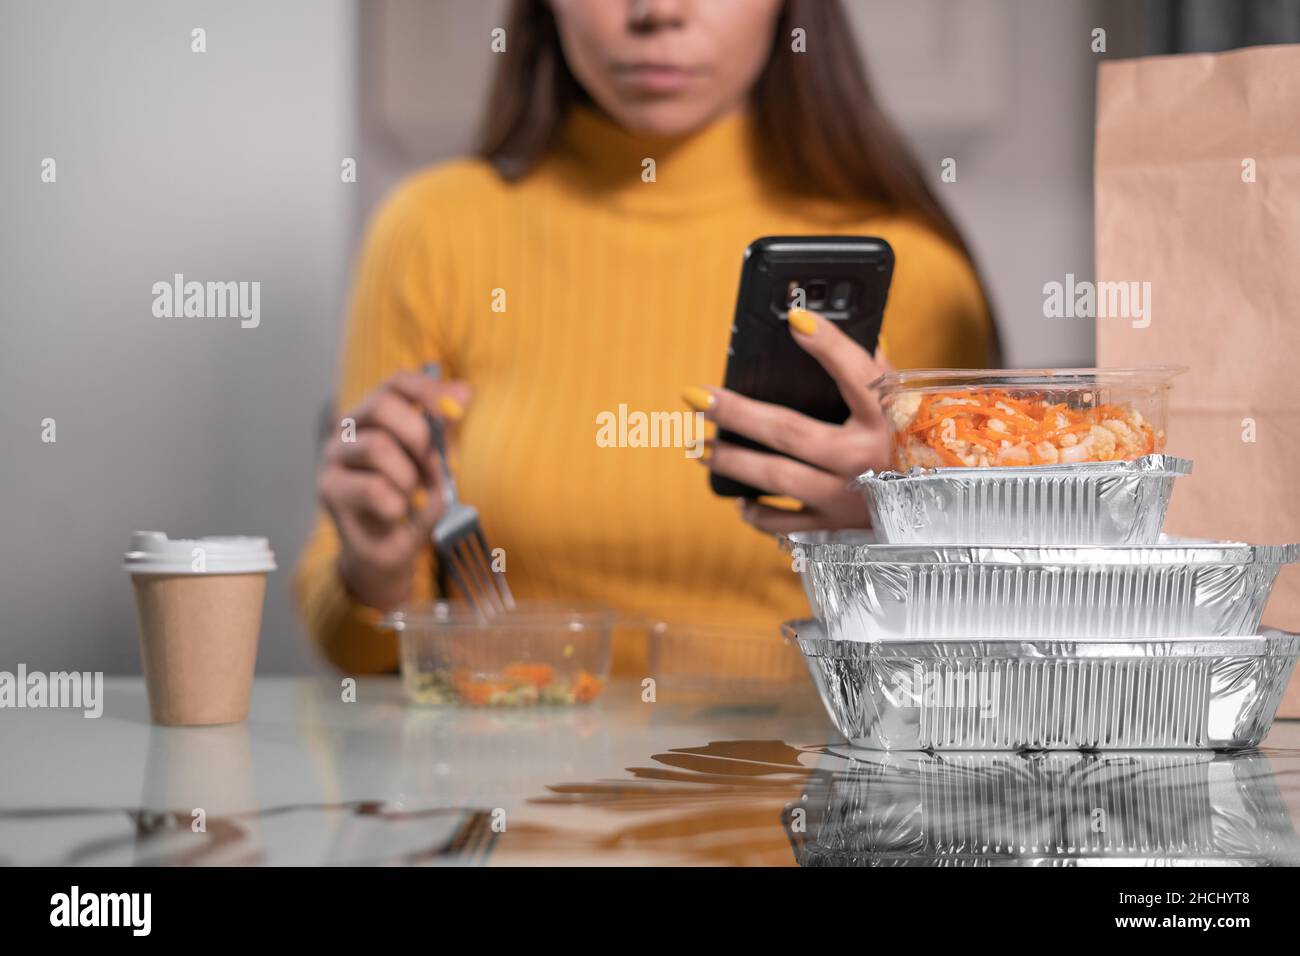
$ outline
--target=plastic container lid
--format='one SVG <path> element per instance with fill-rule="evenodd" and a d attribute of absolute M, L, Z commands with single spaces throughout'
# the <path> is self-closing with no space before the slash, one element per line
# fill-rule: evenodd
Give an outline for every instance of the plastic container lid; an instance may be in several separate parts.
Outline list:
<path fill-rule="evenodd" d="M 132 532 L 130 549 L 124 555 L 123 569 L 132 573 L 161 574 L 222 574 L 265 573 L 277 569 L 267 538 L 238 536 L 207 536 L 195 539 L 169 539 L 165 533 L 153 531 Z"/>
<path fill-rule="evenodd" d="M 588 627 L 612 627 L 618 616 L 612 608 L 600 603 L 535 600 L 520 602 L 516 608 L 506 613 L 486 616 L 459 602 L 439 601 L 405 605 L 387 614 L 381 622 L 381 627 L 397 632 L 412 628 L 445 631 L 521 630 L 526 631 L 582 630 Z"/>
<path fill-rule="evenodd" d="M 1189 367 L 1178 365 L 1158 365 L 1139 367 L 1043 369 L 910 369 L 886 373 L 872 382 L 869 387 L 887 392 L 905 389 L 969 387 L 1006 387 L 1010 388 L 1043 386 L 1059 388 L 1132 387 L 1138 388 L 1169 387 L 1171 379 L 1187 371 Z"/>

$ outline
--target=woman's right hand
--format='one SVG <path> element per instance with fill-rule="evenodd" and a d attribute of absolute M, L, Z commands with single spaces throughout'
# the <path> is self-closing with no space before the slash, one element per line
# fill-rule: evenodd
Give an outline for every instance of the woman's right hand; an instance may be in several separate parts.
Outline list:
<path fill-rule="evenodd" d="M 417 557 L 429 543 L 431 530 L 444 511 L 440 463 L 424 413 L 428 413 L 448 423 L 461 419 L 470 395 L 470 386 L 464 381 L 438 381 L 413 370 L 396 373 L 340 418 L 338 433 L 327 443 L 318 480 L 318 493 L 336 528 L 342 545 L 338 563 L 339 575 L 356 601 L 380 610 L 390 610 L 409 597 Z"/>

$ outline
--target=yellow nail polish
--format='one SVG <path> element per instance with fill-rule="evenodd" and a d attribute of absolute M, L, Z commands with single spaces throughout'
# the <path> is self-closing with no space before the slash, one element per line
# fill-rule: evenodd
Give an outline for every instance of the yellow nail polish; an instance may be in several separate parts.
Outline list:
<path fill-rule="evenodd" d="M 442 395 L 437 402 L 437 407 L 440 413 L 446 418 L 451 421 L 459 421 L 464 415 L 464 409 L 458 401 L 449 395 Z"/>
<path fill-rule="evenodd" d="M 795 331 L 807 335 L 813 334 L 816 328 L 816 323 L 812 315 L 804 309 L 792 309 L 788 311 L 788 321 L 790 325 Z"/>
<path fill-rule="evenodd" d="M 705 412 L 713 407 L 715 400 L 711 392 L 701 386 L 687 386 L 682 393 L 683 400 L 696 411 Z"/>
<path fill-rule="evenodd" d="M 786 496 L 758 496 L 757 501 L 762 505 L 786 512 L 799 512 L 803 510 L 803 503 L 793 498 Z"/>

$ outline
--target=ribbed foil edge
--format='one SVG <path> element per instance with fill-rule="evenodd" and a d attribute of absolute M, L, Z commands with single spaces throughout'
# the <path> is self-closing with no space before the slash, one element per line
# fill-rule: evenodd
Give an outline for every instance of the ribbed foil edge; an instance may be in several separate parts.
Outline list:
<path fill-rule="evenodd" d="M 890 471 L 877 472 L 870 470 L 859 476 L 855 483 L 931 480 L 946 480 L 954 478 L 1000 479 L 1029 476 L 1045 476 L 1049 477 L 1079 475 L 1083 476 L 1153 474 L 1176 476 L 1191 474 L 1193 464 L 1190 459 L 1160 454 L 1155 454 L 1127 460 L 1068 464 L 982 468 L 972 467 L 914 468 L 906 472 Z"/>
<path fill-rule="evenodd" d="M 1140 642 L 996 641 L 885 642 L 826 641 L 820 623 L 809 620 L 787 623 L 787 632 L 797 634 L 814 683 L 833 724 L 855 746 L 881 750 L 1240 749 L 1257 746 L 1269 729 L 1300 651 L 1300 635 L 1267 629 L 1259 637 L 1234 640 Z"/>
<path fill-rule="evenodd" d="M 835 640 L 892 641 L 927 639 L 1098 639 L 1155 640 L 1255 634 L 1281 564 L 1296 560 L 1297 546 L 1254 546 L 1229 542 L 1174 541 L 1150 547 L 1021 547 L 888 545 L 861 543 L 851 535 L 813 532 L 790 535 L 786 541 L 814 614 L 826 625 L 827 636 Z"/>
<path fill-rule="evenodd" d="M 1137 545 L 1156 543 L 1162 529 L 1176 477 L 1191 473 L 1190 460 L 1152 454 L 1136 460 L 1028 467 L 912 469 L 908 472 L 865 473 L 853 483 L 863 493 L 874 527 L 883 542 L 914 544 Z"/>
<path fill-rule="evenodd" d="M 1150 566 L 1155 565 L 1286 564 L 1300 562 L 1300 544 L 1256 545 L 1231 541 L 1204 541 L 1174 538 L 1147 545 L 1088 545 L 900 544 L 879 542 L 871 532 L 795 532 L 780 539 L 785 550 L 815 564 L 986 565 L 1090 565 Z"/>

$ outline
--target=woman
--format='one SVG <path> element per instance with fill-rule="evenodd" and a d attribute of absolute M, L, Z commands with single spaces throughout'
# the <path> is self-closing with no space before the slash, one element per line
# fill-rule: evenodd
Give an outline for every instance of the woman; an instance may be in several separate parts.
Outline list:
<path fill-rule="evenodd" d="M 357 276 L 344 352 L 340 409 L 345 427 L 326 450 L 318 484 L 325 513 L 298 567 L 299 598 L 313 636 L 329 659 L 353 673 L 392 670 L 398 661 L 394 639 L 375 628 L 375 612 L 431 594 L 429 531 L 442 510 L 424 412 L 456 424 L 459 492 L 479 509 L 489 541 L 502 549 L 516 596 L 598 600 L 630 612 L 674 618 L 723 618 L 772 635 L 777 621 L 807 612 L 799 583 L 768 533 L 808 527 L 865 526 L 865 510 L 846 480 L 887 460 L 879 407 L 868 388 L 882 364 L 811 312 L 791 317 L 791 334 L 835 376 L 853 416 L 838 428 L 713 387 L 722 375 L 742 251 L 755 237 L 772 234 L 862 234 L 886 237 L 898 258 L 880 345 L 894 366 L 978 366 L 987 363 L 994 339 L 988 307 L 961 238 L 868 91 L 840 5 L 824 0 L 644 0 L 516 0 L 478 156 L 422 171 L 399 186 L 372 221 Z M 672 448 L 602 448 L 596 424 L 613 413 L 671 411 L 680 395 L 718 424 L 808 463 L 717 443 L 703 457 Z M 734 504 L 710 494 L 705 467 L 798 501 L 746 504 L 739 522 Z M 615 670 L 645 674 L 637 644 L 616 646 Z M 417 370 L 438 362 L 445 375 L 436 384 Z"/>

